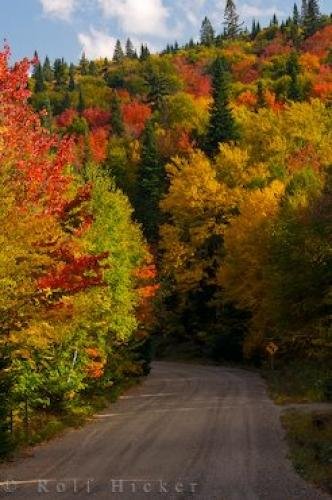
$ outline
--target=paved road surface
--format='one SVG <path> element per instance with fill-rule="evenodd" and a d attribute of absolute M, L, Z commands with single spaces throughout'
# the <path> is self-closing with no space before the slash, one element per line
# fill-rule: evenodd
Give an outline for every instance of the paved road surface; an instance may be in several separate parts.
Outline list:
<path fill-rule="evenodd" d="M 263 381 L 256 375 L 245 370 L 164 362 L 156 362 L 150 376 L 143 384 L 130 390 L 121 400 L 103 412 L 82 429 L 68 431 L 61 437 L 34 449 L 32 456 L 0 469 L 0 481 L 15 480 L 19 483 L 0 484 L 0 497 L 31 500 L 44 498 L 48 500 L 65 499 L 151 499 L 248 500 L 265 499 L 269 500 L 320 499 L 329 498 L 305 483 L 296 475 L 286 457 L 287 453 L 279 420 L 279 409 L 268 399 Z"/>

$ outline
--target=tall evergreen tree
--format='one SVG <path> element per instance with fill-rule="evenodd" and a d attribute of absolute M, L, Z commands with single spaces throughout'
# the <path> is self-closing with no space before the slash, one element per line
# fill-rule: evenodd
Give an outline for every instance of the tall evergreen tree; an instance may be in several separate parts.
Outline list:
<path fill-rule="evenodd" d="M 94 62 L 96 61 L 90 61 L 89 64 L 88 70 L 88 74 L 91 76 L 97 76 L 98 72 L 96 63 Z"/>
<path fill-rule="evenodd" d="M 54 76 L 50 61 L 49 57 L 47 56 L 46 55 L 45 60 L 43 66 L 43 73 L 45 81 L 50 82 L 52 82 Z"/>
<path fill-rule="evenodd" d="M 256 110 L 257 110 L 266 106 L 266 102 L 264 88 L 263 84 L 261 80 L 259 80 L 257 86 L 257 99 Z"/>
<path fill-rule="evenodd" d="M 308 1 L 306 0 L 302 0 L 301 13 L 301 24 L 304 25 L 306 17 L 307 17 L 308 9 Z"/>
<path fill-rule="evenodd" d="M 215 61 L 212 68 L 212 73 L 213 103 L 211 108 L 209 128 L 207 133 L 205 149 L 209 156 L 213 156 L 218 152 L 219 144 L 220 143 L 236 140 L 238 137 L 238 133 L 236 124 L 230 107 L 229 96 L 229 89 L 230 73 L 227 61 L 219 56 Z"/>
<path fill-rule="evenodd" d="M 301 40 L 300 25 L 301 27 L 301 17 L 296 3 L 295 2 L 293 9 L 293 16 L 290 23 L 289 22 L 290 30 L 290 37 L 295 47 L 298 47 Z"/>
<path fill-rule="evenodd" d="M 252 21 L 251 36 L 251 37 L 253 40 L 256 36 L 256 21 L 254 18 Z"/>
<path fill-rule="evenodd" d="M 56 59 L 54 62 L 54 77 L 57 85 L 60 86 L 66 85 L 68 80 L 69 72 L 68 66 L 64 59 L 63 58 L 61 59 Z"/>
<path fill-rule="evenodd" d="M 71 108 L 71 100 L 69 92 L 66 92 L 62 101 L 62 109 L 63 111 L 67 109 Z M 83 108 L 82 111 L 84 110 Z"/>
<path fill-rule="evenodd" d="M 121 107 L 121 102 L 115 90 L 112 94 L 111 101 L 111 123 L 112 131 L 114 135 L 121 136 L 124 132 L 124 127 L 122 114 Z"/>
<path fill-rule="evenodd" d="M 299 75 L 300 69 L 297 51 L 293 51 L 290 55 L 287 61 L 286 67 L 287 73 L 291 79 L 288 90 L 287 97 L 291 100 L 295 101 L 299 101 L 303 98 L 302 94 L 302 90 L 299 81 Z"/>
<path fill-rule="evenodd" d="M 136 50 L 135 52 L 134 46 L 130 38 L 128 38 L 126 42 L 126 57 L 133 59 L 137 57 Z"/>
<path fill-rule="evenodd" d="M 81 87 L 79 90 L 79 98 L 78 103 L 77 110 L 81 115 L 86 108 L 86 106 L 84 97 Z"/>
<path fill-rule="evenodd" d="M 136 211 L 138 219 L 142 224 L 145 235 L 149 242 L 154 243 L 158 238 L 158 228 L 160 221 L 160 212 L 159 205 L 165 190 L 166 176 L 164 167 L 161 162 L 159 157 L 153 123 L 149 121 L 146 126 L 142 136 L 142 150 L 140 167 L 138 175 L 138 183 L 136 205 Z"/>
<path fill-rule="evenodd" d="M 308 0 L 307 11 L 306 18 L 305 16 L 304 23 L 305 35 L 310 36 L 316 32 L 319 26 L 321 17 L 320 12 L 318 0 Z"/>
<path fill-rule="evenodd" d="M 259 21 L 257 21 L 257 24 L 255 19 L 253 19 L 251 33 L 251 38 L 254 39 L 255 39 L 258 34 L 260 33 L 261 29 Z"/>
<path fill-rule="evenodd" d="M 147 77 L 147 82 L 149 86 L 148 101 L 152 106 L 156 110 L 161 110 L 165 99 L 170 93 L 169 82 L 166 77 L 162 74 L 157 72 L 150 72 Z"/>
<path fill-rule="evenodd" d="M 293 22 L 296 26 L 300 24 L 300 16 L 297 4 L 295 2 L 293 9 Z"/>
<path fill-rule="evenodd" d="M 72 64 L 71 63 L 69 70 L 69 79 L 68 90 L 72 92 L 73 91 L 74 91 L 76 87 L 75 78 L 75 66 Z"/>
<path fill-rule="evenodd" d="M 225 18 L 224 25 L 225 25 L 224 32 L 225 36 L 229 38 L 234 38 L 240 33 L 242 24 L 239 23 L 239 16 L 237 13 L 235 2 L 232 0 L 227 0 L 226 2 L 224 18 Z"/>
<path fill-rule="evenodd" d="M 209 47 L 213 45 L 215 40 L 215 32 L 211 22 L 208 18 L 206 16 L 202 22 L 200 33 L 200 40 L 202 45 Z"/>
<path fill-rule="evenodd" d="M 88 74 L 89 62 L 86 56 L 85 52 L 83 52 L 80 61 L 79 66 L 81 75 L 84 76 Z"/>
<path fill-rule="evenodd" d="M 38 62 L 35 66 L 34 72 L 35 86 L 35 92 L 37 93 L 44 92 L 45 90 L 45 84 L 43 70 L 42 66 L 40 62 Z"/>
<path fill-rule="evenodd" d="M 124 58 L 124 53 L 122 48 L 121 41 L 118 39 L 116 42 L 116 43 L 113 56 L 113 62 L 121 62 Z"/>
<path fill-rule="evenodd" d="M 147 45 L 142 44 L 141 47 L 140 56 L 140 60 L 143 61 L 148 59 L 150 55 L 150 51 Z"/>

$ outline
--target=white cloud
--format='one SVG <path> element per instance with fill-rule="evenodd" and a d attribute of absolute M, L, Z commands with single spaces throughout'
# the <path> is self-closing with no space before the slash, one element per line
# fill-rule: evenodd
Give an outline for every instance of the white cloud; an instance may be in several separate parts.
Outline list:
<path fill-rule="evenodd" d="M 41 2 L 44 13 L 49 16 L 58 18 L 62 20 L 69 20 L 77 5 L 77 0 L 40 0 Z"/>
<path fill-rule="evenodd" d="M 98 0 L 100 6 L 104 15 L 108 17 L 117 19 L 123 31 L 128 34 L 151 35 L 162 37 L 166 37 L 170 35 L 170 31 L 167 26 L 167 21 L 170 14 L 169 10 L 164 5 L 162 0 L 144 0 L 144 5 L 138 0 Z"/>
<path fill-rule="evenodd" d="M 225 1 L 215 0 L 212 10 L 208 11 L 207 14 L 206 14 L 212 23 L 218 34 L 219 33 L 223 30 L 224 13 L 225 7 Z"/>
<path fill-rule="evenodd" d="M 89 59 L 95 59 L 107 57 L 107 58 L 111 59 L 113 55 L 116 42 L 115 38 L 102 31 L 99 31 L 92 27 L 91 27 L 88 33 L 79 33 L 78 38 L 82 48 L 82 52 L 84 52 Z"/>
<path fill-rule="evenodd" d="M 274 13 L 278 16 L 284 16 L 285 14 L 283 11 L 279 10 L 276 6 L 268 7 L 262 7 L 245 3 L 241 6 L 240 11 L 241 15 L 247 18 L 252 17 L 256 18 L 263 17 L 273 16 Z"/>
<path fill-rule="evenodd" d="M 199 27 L 203 19 L 204 14 L 202 10 L 207 0 L 183 0 L 179 3 L 179 7 L 184 15 L 189 24 L 195 27 L 195 28 Z"/>

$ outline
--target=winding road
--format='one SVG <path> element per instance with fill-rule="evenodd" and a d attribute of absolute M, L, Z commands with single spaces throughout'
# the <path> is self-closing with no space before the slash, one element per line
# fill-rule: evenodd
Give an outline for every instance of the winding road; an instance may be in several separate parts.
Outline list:
<path fill-rule="evenodd" d="M 34 500 L 44 498 L 48 500 L 63 499 L 149 499 L 252 500 L 263 499 L 278 500 L 308 499 L 313 500 L 331 498 L 304 482 L 293 470 L 287 458 L 287 449 L 279 419 L 280 409 L 268 398 L 264 383 L 258 375 L 245 370 L 167 362 L 155 362 L 150 376 L 140 385 L 130 390 L 116 403 L 98 415 L 80 430 L 68 430 L 60 437 L 33 449 L 32 455 L 0 468 L 0 498 L 5 498 Z"/>

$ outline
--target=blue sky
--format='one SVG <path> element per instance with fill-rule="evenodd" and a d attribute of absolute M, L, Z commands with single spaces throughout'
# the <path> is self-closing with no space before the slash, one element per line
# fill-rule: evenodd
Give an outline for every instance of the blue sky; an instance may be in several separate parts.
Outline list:
<path fill-rule="evenodd" d="M 3 39 L 7 39 L 12 49 L 13 57 L 17 59 L 32 55 L 36 48 L 42 59 L 47 53 L 52 59 L 62 56 L 75 63 L 84 49 L 89 58 L 112 56 L 114 44 L 117 37 L 124 41 L 128 35 L 138 47 L 141 42 L 148 43 L 154 51 L 164 47 L 168 42 L 179 41 L 186 41 L 192 36 L 197 38 L 203 16 L 208 15 L 218 31 L 222 30 L 223 9 L 225 0 L 3 0 L 1 8 L 0 32 Z M 281 19 L 292 11 L 293 0 L 238 0 L 237 4 L 240 15 L 250 26 L 253 16 L 265 24 L 275 11 Z M 321 0 L 322 11 L 329 12 L 330 0 Z"/>

